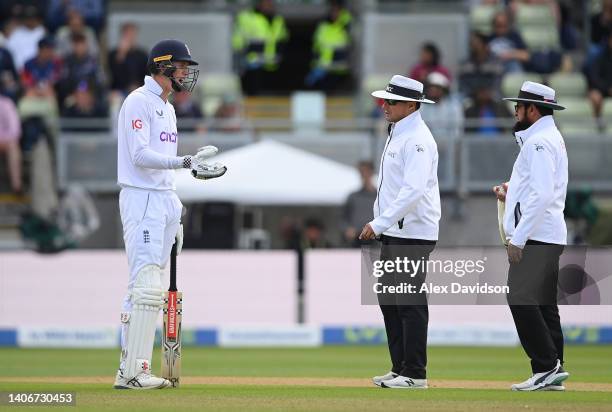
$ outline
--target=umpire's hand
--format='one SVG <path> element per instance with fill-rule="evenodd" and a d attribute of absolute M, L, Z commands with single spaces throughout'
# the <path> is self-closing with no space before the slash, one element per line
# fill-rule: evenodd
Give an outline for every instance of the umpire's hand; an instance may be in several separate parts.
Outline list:
<path fill-rule="evenodd" d="M 505 202 L 506 194 L 508 187 L 508 182 L 493 187 L 493 191 L 495 194 L 498 200 L 502 202 Z"/>
<path fill-rule="evenodd" d="M 369 223 L 367 224 L 366 224 L 362 230 L 361 234 L 359 235 L 359 239 L 362 240 L 371 240 L 376 238 L 376 235 Z"/>
<path fill-rule="evenodd" d="M 508 259 L 511 264 L 518 264 L 522 259 L 522 253 L 523 253 L 522 249 L 516 246 L 511 243 L 508 243 L 507 251 L 508 255 Z"/>

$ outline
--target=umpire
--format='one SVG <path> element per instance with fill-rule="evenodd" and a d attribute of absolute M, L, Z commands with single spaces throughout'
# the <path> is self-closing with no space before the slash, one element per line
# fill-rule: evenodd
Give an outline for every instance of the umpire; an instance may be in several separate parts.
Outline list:
<path fill-rule="evenodd" d="M 374 220 L 366 224 L 361 232 L 360 239 L 367 240 L 378 238 L 382 241 L 381 261 L 407 260 L 423 264 L 409 276 L 399 270 L 385 272 L 381 283 L 395 286 L 408 282 L 419 292 L 426 275 L 426 263 L 438 239 L 438 226 L 441 213 L 437 174 L 438 160 L 437 145 L 429 129 L 422 119 L 419 111 L 421 103 L 435 103 L 424 96 L 422 83 L 400 75 L 394 75 L 385 90 L 373 91 L 372 96 L 382 99 L 385 118 L 389 123 L 389 135 L 382 155 L 378 179 L 377 196 L 374 206 Z M 423 292 L 412 296 L 402 295 L 378 295 L 380 305 L 384 320 L 392 366 L 391 371 L 384 375 L 374 377 L 373 381 L 376 386 L 395 388 L 428 388 L 426 379 L 428 311 L 427 298 Z"/>
<path fill-rule="evenodd" d="M 505 235 L 508 242 L 507 252 L 510 264 L 508 275 L 508 302 L 521 343 L 531 362 L 533 376 L 523 382 L 511 386 L 514 391 L 554 390 L 561 391 L 565 389 L 562 383 L 569 375 L 563 368 L 563 337 L 556 298 L 560 256 L 566 243 L 567 232 L 564 216 L 564 209 L 568 179 L 568 160 L 564 141 L 553 120 L 553 111 L 565 109 L 555 101 L 555 90 L 542 84 L 527 81 L 522 84 L 518 97 L 503 99 L 516 102 L 514 132 L 520 151 L 516 159 L 505 196 L 499 186 L 494 189 L 499 199 L 506 202 L 503 224 Z"/>

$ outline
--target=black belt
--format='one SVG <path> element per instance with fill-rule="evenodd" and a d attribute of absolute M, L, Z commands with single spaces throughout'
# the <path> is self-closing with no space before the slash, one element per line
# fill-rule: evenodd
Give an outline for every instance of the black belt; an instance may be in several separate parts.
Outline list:
<path fill-rule="evenodd" d="M 436 245 L 437 241 L 421 239 L 409 238 L 392 237 L 387 235 L 381 234 L 377 239 L 381 241 L 384 244 L 396 244 L 419 245 Z"/>

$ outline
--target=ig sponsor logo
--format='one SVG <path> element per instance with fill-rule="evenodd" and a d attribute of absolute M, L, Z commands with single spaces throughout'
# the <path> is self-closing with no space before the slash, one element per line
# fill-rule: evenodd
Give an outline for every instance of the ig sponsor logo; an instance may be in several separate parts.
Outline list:
<path fill-rule="evenodd" d="M 136 119 L 132 120 L 132 129 L 134 130 L 138 130 L 142 129 L 142 120 L 140 119 Z"/>

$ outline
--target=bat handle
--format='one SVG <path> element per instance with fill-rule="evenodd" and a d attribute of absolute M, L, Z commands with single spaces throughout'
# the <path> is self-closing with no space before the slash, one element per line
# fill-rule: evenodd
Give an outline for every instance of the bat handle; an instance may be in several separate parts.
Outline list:
<path fill-rule="evenodd" d="M 175 242 L 172 247 L 171 251 L 170 262 L 170 280 L 169 291 L 177 291 L 176 271 L 177 251 L 177 247 L 176 242 Z"/>

